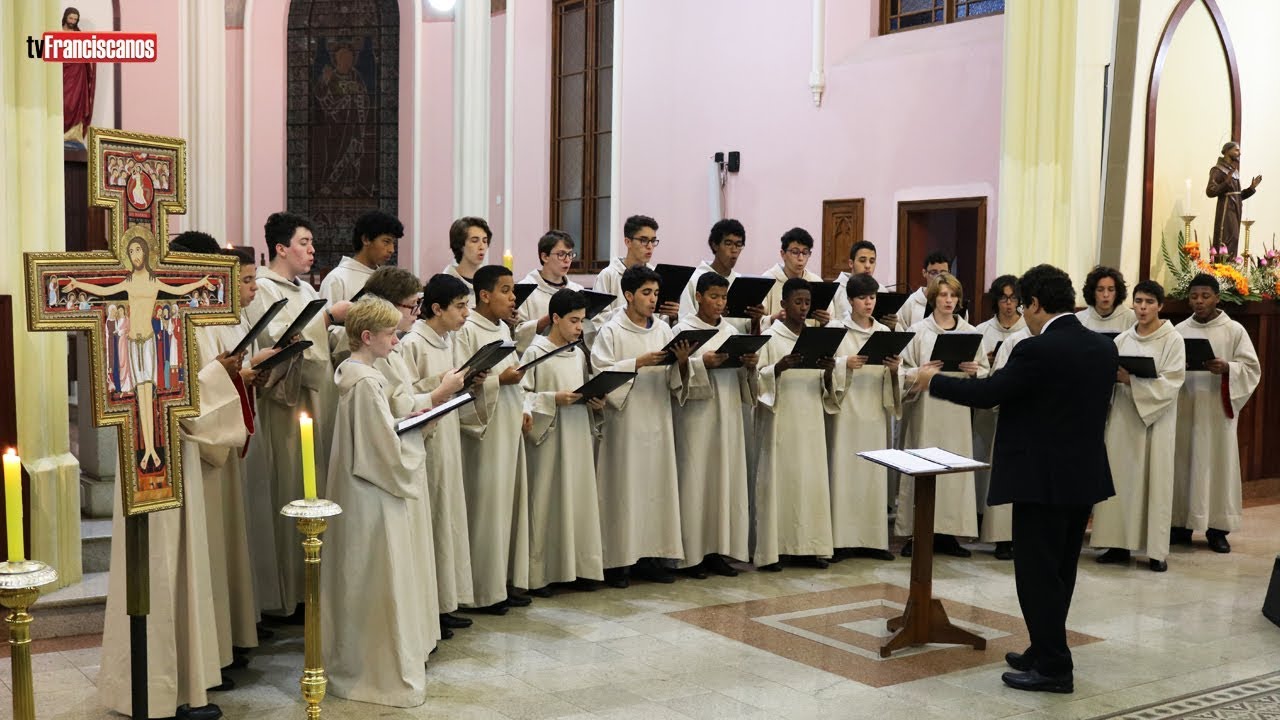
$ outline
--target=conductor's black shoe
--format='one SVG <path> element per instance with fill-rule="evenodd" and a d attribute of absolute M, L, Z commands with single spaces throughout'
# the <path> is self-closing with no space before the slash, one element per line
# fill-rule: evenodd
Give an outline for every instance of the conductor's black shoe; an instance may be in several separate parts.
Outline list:
<path fill-rule="evenodd" d="M 525 607 L 531 605 L 532 599 L 526 595 L 518 594 L 514 592 L 509 592 L 507 600 L 507 605 L 514 607 Z"/>
<path fill-rule="evenodd" d="M 908 539 L 900 551 L 900 556 L 908 558 L 912 557 L 913 547 L 913 539 Z"/>
<path fill-rule="evenodd" d="M 1231 553 L 1231 547 L 1226 538 L 1227 533 L 1220 530 L 1210 529 L 1206 532 L 1206 536 L 1210 549 L 1218 553 Z"/>
<path fill-rule="evenodd" d="M 769 564 L 757 566 L 757 571 L 768 572 L 779 572 L 783 569 L 780 562 L 775 562 Z"/>
<path fill-rule="evenodd" d="M 1013 543 L 1010 541 L 1002 541 L 995 544 L 994 557 L 999 560 L 1005 561 L 1014 559 Z"/>
<path fill-rule="evenodd" d="M 971 551 L 961 546 L 955 536 L 945 534 L 935 535 L 934 542 L 934 552 L 941 553 L 955 557 L 966 558 L 971 557 Z"/>
<path fill-rule="evenodd" d="M 1149 559 L 1149 569 L 1154 572 L 1166 572 L 1168 568 L 1167 561 Z"/>
<path fill-rule="evenodd" d="M 465 608 L 464 611 L 470 613 L 481 613 L 493 615 L 505 615 L 508 611 L 508 606 L 506 601 L 501 601 L 488 606 L 469 608 Z"/>
<path fill-rule="evenodd" d="M 624 567 L 618 568 L 609 568 L 604 570 L 605 579 L 605 583 L 611 587 L 622 589 L 629 587 L 628 569 Z"/>
<path fill-rule="evenodd" d="M 442 625 L 440 628 L 441 636 L 441 640 L 448 640 L 453 638 L 455 634 L 453 630 L 449 628 Z"/>
<path fill-rule="evenodd" d="M 1173 527 L 1170 533 L 1170 544 L 1175 545 L 1192 545 L 1192 532 L 1189 528 Z"/>
<path fill-rule="evenodd" d="M 216 720 L 222 717 L 222 713 L 219 707 L 215 704 L 211 703 L 203 706 L 194 708 L 188 705 L 178 706 L 175 716 L 176 720 Z"/>
<path fill-rule="evenodd" d="M 232 690 L 236 687 L 235 681 L 227 674 L 224 671 L 221 675 L 221 683 L 218 685 L 207 689 L 212 692 L 226 692 Z"/>
<path fill-rule="evenodd" d="M 441 628 L 460 629 L 471 627 L 473 624 L 473 619 L 462 617 L 448 613 L 443 613 L 439 616 Z"/>
<path fill-rule="evenodd" d="M 1033 669 L 1025 672 L 1004 672 L 1001 677 L 1003 682 L 1010 687 L 1021 690 L 1069 694 L 1074 692 L 1073 679 L 1070 673 L 1059 676 L 1044 676 L 1038 671 Z"/>
<path fill-rule="evenodd" d="M 728 577 L 735 577 L 739 574 L 737 570 L 732 567 L 724 556 L 717 554 L 711 554 L 704 558 L 703 565 L 707 570 L 718 575 Z"/>
<path fill-rule="evenodd" d="M 1029 672 L 1032 668 L 1032 664 L 1029 658 L 1024 653 L 1011 652 L 1005 653 L 1005 660 L 1008 665 L 1015 670 L 1021 672 Z"/>
<path fill-rule="evenodd" d="M 530 589 L 529 594 L 535 597 L 542 598 L 551 598 L 553 593 L 549 587 L 541 587 L 543 588 Z"/>
<path fill-rule="evenodd" d="M 1121 548 L 1110 548 L 1096 558 L 1096 562 L 1103 564 L 1126 564 L 1131 560 L 1131 555 L 1129 550 Z"/>

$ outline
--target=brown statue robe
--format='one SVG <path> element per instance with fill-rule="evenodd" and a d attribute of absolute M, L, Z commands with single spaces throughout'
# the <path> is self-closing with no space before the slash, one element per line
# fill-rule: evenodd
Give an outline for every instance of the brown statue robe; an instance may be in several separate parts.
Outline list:
<path fill-rule="evenodd" d="M 1206 195 L 1217 199 L 1213 229 L 1213 247 L 1224 245 L 1228 248 L 1229 256 L 1233 257 L 1239 252 L 1238 245 L 1243 200 L 1249 198 L 1257 191 L 1253 188 L 1242 189 L 1238 168 L 1224 158 L 1220 158 L 1215 166 L 1210 169 Z"/>

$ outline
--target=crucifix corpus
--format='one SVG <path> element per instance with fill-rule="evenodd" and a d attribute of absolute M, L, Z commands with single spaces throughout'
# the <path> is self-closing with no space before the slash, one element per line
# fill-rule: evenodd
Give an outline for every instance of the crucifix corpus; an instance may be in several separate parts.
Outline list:
<path fill-rule="evenodd" d="M 79 331 L 88 332 L 94 424 L 118 427 L 119 483 L 126 526 L 128 613 L 131 617 L 131 678 L 133 718 L 147 718 L 146 625 L 150 593 L 146 514 L 183 506 L 182 460 L 179 419 L 200 415 L 197 376 L 202 364 L 192 330 L 199 326 L 238 323 L 240 306 L 235 258 L 167 252 L 168 215 L 186 212 L 186 157 L 184 140 L 91 127 L 89 135 L 89 202 L 109 210 L 109 250 L 79 253 L 25 253 L 28 328 L 32 331 Z"/>

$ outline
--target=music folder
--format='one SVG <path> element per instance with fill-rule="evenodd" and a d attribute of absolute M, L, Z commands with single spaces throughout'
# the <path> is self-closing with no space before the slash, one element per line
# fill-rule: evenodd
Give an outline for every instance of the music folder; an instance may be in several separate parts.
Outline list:
<path fill-rule="evenodd" d="M 519 309 L 537 288 L 537 283 L 518 283 L 514 285 L 515 303 L 515 307 Z"/>
<path fill-rule="evenodd" d="M 736 368 L 742 366 L 742 356 L 759 352 L 772 336 L 768 335 L 750 335 L 738 334 L 729 337 L 714 351 L 718 354 L 725 354 L 729 356 L 720 367 L 725 368 Z"/>
<path fill-rule="evenodd" d="M 252 366 L 253 370 L 260 372 L 268 371 L 302 353 L 308 348 L 312 346 L 312 342 L 307 340 L 303 340 L 292 344 L 282 349 L 274 355 L 265 359 L 256 365 Z"/>
<path fill-rule="evenodd" d="M 587 400 L 604 397 L 636 377 L 637 372 L 609 371 L 602 371 L 573 392 L 582 396 L 577 403 L 584 404 Z"/>
<path fill-rule="evenodd" d="M 811 308 L 807 317 L 811 319 L 815 317 L 816 312 L 821 311 L 829 311 L 836 293 L 840 288 L 840 284 L 833 282 L 810 282 L 811 304 Z"/>
<path fill-rule="evenodd" d="M 265 330 L 266 328 L 275 317 L 288 303 L 288 299 L 281 299 L 273 303 L 256 323 L 251 328 L 229 354 L 234 355 L 239 353 L 249 348 L 259 334 Z"/>
<path fill-rule="evenodd" d="M 402 434 L 439 418 L 475 400 L 470 392 L 463 392 L 419 415 L 412 416 L 399 421 L 396 428 L 397 434 Z"/>
<path fill-rule="evenodd" d="M 479 348 L 462 366 L 467 369 L 466 381 L 470 382 L 476 375 L 489 370 L 508 355 L 516 350 L 516 344 L 509 341 L 495 340 Z"/>
<path fill-rule="evenodd" d="M 876 331 L 870 337 L 857 352 L 858 355 L 867 357 L 866 365 L 882 365 L 885 358 L 899 355 L 911 341 L 915 337 L 913 332 Z"/>
<path fill-rule="evenodd" d="M 1206 371 L 1205 362 L 1214 359 L 1216 355 L 1209 341 L 1203 338 L 1184 338 L 1187 371 Z"/>
<path fill-rule="evenodd" d="M 290 343 L 290 338 L 297 334 L 302 332 L 311 321 L 328 303 L 325 299 L 320 298 L 309 302 L 288 327 L 276 342 L 273 347 L 277 349 L 282 349 Z"/>
<path fill-rule="evenodd" d="M 909 295 L 905 293 L 891 292 L 878 292 L 876 296 L 876 303 L 871 316 L 878 321 L 887 315 L 896 314 L 905 303 Z"/>
<path fill-rule="evenodd" d="M 523 372 L 540 364 L 550 358 L 579 346 L 583 341 L 580 339 L 558 347 L 518 367 L 518 371 Z"/>
<path fill-rule="evenodd" d="M 1118 357 L 1119 365 L 1128 371 L 1132 376 L 1151 379 L 1158 377 L 1156 366 L 1152 357 L 1140 356 L 1132 356 L 1122 355 Z"/>
<path fill-rule="evenodd" d="M 842 327 L 805 327 L 801 332 L 790 354 L 798 354 L 802 356 L 801 368 L 812 369 L 816 368 L 819 359 L 834 356 L 847 331 Z"/>
<path fill-rule="evenodd" d="M 585 318 L 590 319 L 594 317 L 609 307 L 617 300 L 616 296 L 591 290 L 580 291 L 588 301 Z"/>
<path fill-rule="evenodd" d="M 696 352 L 703 345 L 717 334 L 718 330 L 681 330 L 667 345 L 662 348 L 662 352 L 666 353 L 666 357 L 658 365 L 668 365 L 675 362 L 674 348 L 678 343 L 687 342 L 693 344 L 690 353 Z"/>
<path fill-rule="evenodd" d="M 768 294 L 777 281 L 773 277 L 739 276 L 731 282 L 727 295 L 726 307 L 723 317 L 742 318 L 748 317 L 745 310 L 749 307 L 762 305 Z"/>
<path fill-rule="evenodd" d="M 983 337 L 981 333 L 971 332 L 947 332 L 937 336 L 931 356 L 929 361 L 939 360 L 943 362 L 942 370 L 951 372 L 960 371 L 959 363 L 975 361 Z"/>
<path fill-rule="evenodd" d="M 658 307 L 667 302 L 679 303 L 680 297 L 685 290 L 696 268 L 688 266 L 663 264 L 659 264 L 654 268 L 661 279 L 658 301 Z"/>

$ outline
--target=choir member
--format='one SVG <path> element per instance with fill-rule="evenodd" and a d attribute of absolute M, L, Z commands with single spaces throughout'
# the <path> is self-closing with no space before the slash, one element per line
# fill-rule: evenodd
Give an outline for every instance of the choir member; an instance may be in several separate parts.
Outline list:
<path fill-rule="evenodd" d="M 992 282 L 988 294 L 992 317 L 977 326 L 976 330 L 983 334 L 982 351 L 989 364 L 994 365 L 997 351 L 1016 334 L 1027 329 L 1019 311 L 1020 301 L 1017 295 L 1017 276 L 1001 275 Z M 995 558 L 1010 561 L 1013 557 L 1011 507 L 1007 505 L 992 507 L 987 505 L 991 469 L 975 471 L 975 491 L 980 520 L 979 541 L 995 544 Z M 973 408 L 972 413 L 973 441 L 974 458 L 990 463 L 994 442 L 998 409 Z"/>
<path fill-rule="evenodd" d="M 390 261 L 396 251 L 397 241 L 404 233 L 403 223 L 394 216 L 378 209 L 364 213 L 356 219 L 352 232 L 353 256 L 344 256 L 336 267 L 329 272 L 321 283 L 319 294 L 331 302 L 350 300 L 363 288 L 373 272 Z"/>
<path fill-rule="evenodd" d="M 455 260 L 445 267 L 442 272 L 457 277 L 472 287 L 473 294 L 470 303 L 470 308 L 475 308 L 477 300 L 473 283 L 474 275 L 484 263 L 492 238 L 492 232 L 488 224 L 483 218 L 467 216 L 459 218 L 452 223 L 449 232 L 449 245 Z"/>
<path fill-rule="evenodd" d="M 1178 393 L 1184 381 L 1186 360 L 1183 340 L 1171 322 L 1158 318 L 1164 299 L 1164 290 L 1158 283 L 1149 280 L 1138 283 L 1133 290 L 1133 308 L 1138 322 L 1114 340 L 1120 356 L 1153 358 L 1157 375 L 1153 379 L 1130 374 L 1122 365 L 1119 369 L 1107 422 L 1106 445 L 1116 495 L 1094 506 L 1090 545 L 1108 549 L 1096 559 L 1100 563 L 1128 563 L 1131 551 L 1145 550 L 1151 571 L 1166 572 L 1172 507 Z"/>
<path fill-rule="evenodd" d="M 1120 333 L 1130 328 L 1137 321 L 1133 309 L 1123 306 L 1127 296 L 1127 287 L 1122 274 L 1117 269 L 1098 265 L 1086 277 L 1082 291 L 1087 307 L 1076 314 L 1084 326 L 1097 332 L 1108 333 Z"/>
<path fill-rule="evenodd" d="M 766 296 L 763 304 L 765 314 L 761 324 L 762 328 L 766 329 L 783 318 L 786 312 L 783 306 L 782 289 L 788 279 L 802 279 L 811 283 L 822 282 L 822 278 L 807 269 L 807 264 L 813 252 L 814 242 L 810 233 L 802 228 L 795 227 L 782 234 L 780 241 L 780 261 L 766 271 L 763 275 L 773 278 L 777 281 Z M 814 319 L 807 320 L 805 324 L 812 326 L 825 326 L 831 322 L 830 308 L 823 308 L 814 313 Z"/>
<path fill-rule="evenodd" d="M 1188 372 L 1179 395 L 1177 427 L 1171 543 L 1190 545 L 1192 532 L 1205 532 L 1210 548 L 1219 553 L 1231 552 L 1226 535 L 1239 527 L 1241 520 L 1241 480 L 1237 434 L 1238 415 L 1258 385 L 1261 375 L 1261 367 L 1251 339 L 1242 325 L 1218 309 L 1220 286 L 1215 276 L 1201 273 L 1189 282 L 1188 297 L 1193 315 L 1176 326 L 1182 337 L 1208 340 L 1215 356 L 1205 364 L 1205 369 Z"/>
<path fill-rule="evenodd" d="M 549 230 L 538 240 L 538 254 L 541 267 L 529 272 L 521 282 L 535 285 L 535 289 L 518 308 L 517 326 L 514 333 L 518 352 L 524 354 L 536 335 L 545 335 L 550 327 L 549 300 L 561 289 L 580 291 L 584 287 L 567 277 L 576 255 L 574 237 L 560 230 Z M 584 320 L 582 327 L 585 344 L 589 347 L 594 338 L 596 329 L 591 320 Z"/>
<path fill-rule="evenodd" d="M 951 272 L 951 261 L 948 255 L 940 251 L 933 251 L 925 257 L 922 267 L 922 277 L 925 284 L 913 292 L 906 300 L 898 312 L 896 330 L 905 331 L 925 317 L 928 304 L 926 293 L 930 284 L 940 275 Z"/>
<path fill-rule="evenodd" d="M 877 258 L 877 252 L 874 244 L 866 239 L 853 244 L 849 251 L 848 271 L 842 271 L 835 281 L 840 287 L 835 296 L 832 309 L 835 322 L 839 323 L 849 319 L 851 312 L 850 299 L 847 292 L 847 283 L 850 277 L 861 274 L 874 276 Z M 885 314 L 879 322 L 891 330 L 897 328 L 897 314 Z M 878 292 L 884 292 L 889 289 L 877 282 Z"/>
<path fill-rule="evenodd" d="M 593 290 L 617 296 L 617 301 L 603 312 L 610 314 L 623 308 L 628 304 L 621 286 L 621 278 L 627 269 L 638 264 L 650 267 L 653 254 L 660 241 L 657 235 L 658 223 L 651 217 L 643 215 L 633 215 L 626 219 L 623 230 L 626 253 L 625 258 L 615 258 L 598 274 Z M 670 318 L 676 318 L 680 312 L 678 306 L 658 308 L 657 312 Z"/>
<path fill-rule="evenodd" d="M 708 239 L 708 245 L 714 255 L 710 261 L 702 261 L 695 269 L 680 300 L 679 317 L 684 318 L 697 315 L 699 308 L 697 300 L 697 284 L 702 274 L 712 272 L 721 275 L 731 284 L 741 275 L 734 269 L 746 244 L 746 232 L 741 222 L 735 219 L 721 219 L 712 226 Z M 724 318 L 739 333 L 759 334 L 759 321 L 764 315 L 763 304 L 746 308 L 747 318 Z"/>

